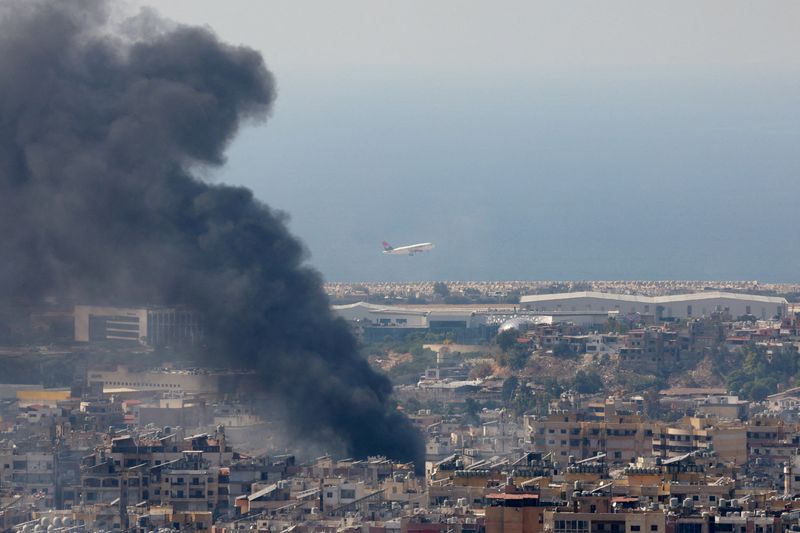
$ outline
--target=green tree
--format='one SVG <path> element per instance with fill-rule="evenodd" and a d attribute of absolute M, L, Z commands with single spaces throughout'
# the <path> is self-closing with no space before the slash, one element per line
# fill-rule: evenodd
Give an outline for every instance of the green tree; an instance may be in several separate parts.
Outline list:
<path fill-rule="evenodd" d="M 473 367 L 470 373 L 470 379 L 481 379 L 489 377 L 493 374 L 493 368 L 491 364 L 487 362 L 481 362 Z"/>
<path fill-rule="evenodd" d="M 576 374 L 574 379 L 573 386 L 577 392 L 585 394 L 593 394 L 603 390 L 603 382 L 601 377 L 596 371 L 587 371 L 579 370 Z"/>
<path fill-rule="evenodd" d="M 760 401 L 776 391 L 779 384 L 791 385 L 798 371 L 798 355 L 792 348 L 775 349 L 770 352 L 767 348 L 762 346 L 751 345 L 745 348 L 743 360 L 740 367 L 727 375 L 728 388 L 733 392 L 744 398 L 755 401 Z"/>
<path fill-rule="evenodd" d="M 565 341 L 560 341 L 553 346 L 552 351 L 553 355 L 557 357 L 574 357 L 577 355 L 570 345 Z"/>
<path fill-rule="evenodd" d="M 519 370 L 525 367 L 529 358 L 530 354 L 526 346 L 520 345 L 516 345 L 507 351 L 500 354 L 497 360 L 501 366 L 515 370 Z"/>
<path fill-rule="evenodd" d="M 514 416 L 520 417 L 535 410 L 536 406 L 536 397 L 534 392 L 525 384 L 520 384 L 516 389 L 510 405 L 511 411 Z"/>
<path fill-rule="evenodd" d="M 513 347 L 517 344 L 517 331 L 512 329 L 501 332 L 495 337 L 495 341 L 502 351 L 505 352 L 509 351 Z"/>
<path fill-rule="evenodd" d="M 518 386 L 519 382 L 518 378 L 515 376 L 511 376 L 504 381 L 501 391 L 501 396 L 504 402 L 509 402 L 512 398 Z"/>
<path fill-rule="evenodd" d="M 435 295 L 440 297 L 445 298 L 450 295 L 450 291 L 449 287 L 446 283 L 442 282 L 435 282 L 433 286 L 433 291 Z"/>
<path fill-rule="evenodd" d="M 465 421 L 471 425 L 475 426 L 479 426 L 481 422 L 479 414 L 481 407 L 479 403 L 473 398 L 467 398 L 465 402 Z"/>

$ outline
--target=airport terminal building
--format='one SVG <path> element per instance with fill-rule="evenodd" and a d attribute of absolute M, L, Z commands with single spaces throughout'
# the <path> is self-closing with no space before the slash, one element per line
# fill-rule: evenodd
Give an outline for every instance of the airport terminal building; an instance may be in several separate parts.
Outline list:
<path fill-rule="evenodd" d="M 758 319 L 768 319 L 786 316 L 789 307 L 786 298 L 714 291 L 664 296 L 653 296 L 631 295 L 585 291 L 577 292 L 523 296 L 520 300 L 520 308 L 535 313 L 616 313 L 623 315 L 634 313 L 654 316 L 658 319 L 670 318 L 683 319 L 707 316 L 713 313 L 724 313 L 734 318 L 747 315 L 753 316 Z"/>

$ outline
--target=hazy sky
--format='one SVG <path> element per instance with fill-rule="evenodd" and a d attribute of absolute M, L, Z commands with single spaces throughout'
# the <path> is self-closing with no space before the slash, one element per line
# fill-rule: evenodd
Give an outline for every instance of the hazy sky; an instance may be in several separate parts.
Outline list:
<path fill-rule="evenodd" d="M 800 281 L 800 235 L 795 215 L 800 179 L 800 2 L 685 1 L 526 2 L 414 1 L 392 2 L 339 0 L 335 2 L 170 0 L 144 2 L 176 21 L 211 26 L 223 39 L 259 49 L 278 80 L 280 94 L 271 120 L 245 130 L 231 148 L 227 167 L 214 172 L 215 179 L 250 186 L 263 201 L 290 214 L 292 230 L 308 244 L 312 262 L 330 280 L 427 279 L 609 279 L 722 278 Z M 382 256 L 379 243 L 384 239 L 398 245 L 431 240 L 438 246 L 429 256 L 406 257 Z"/>

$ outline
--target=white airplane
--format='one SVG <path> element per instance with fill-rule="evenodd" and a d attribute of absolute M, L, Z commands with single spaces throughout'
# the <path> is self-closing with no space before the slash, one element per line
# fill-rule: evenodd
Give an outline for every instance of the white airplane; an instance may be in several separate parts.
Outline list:
<path fill-rule="evenodd" d="M 383 241 L 384 254 L 401 255 L 408 255 L 412 256 L 418 253 L 432 250 L 435 246 L 431 243 L 422 243 L 398 247 L 392 247 L 387 241 Z"/>

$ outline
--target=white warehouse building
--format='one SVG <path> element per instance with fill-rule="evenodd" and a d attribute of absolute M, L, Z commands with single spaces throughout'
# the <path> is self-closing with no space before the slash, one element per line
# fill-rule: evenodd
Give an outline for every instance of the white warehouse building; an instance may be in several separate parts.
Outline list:
<path fill-rule="evenodd" d="M 361 302 L 352 304 L 332 306 L 334 313 L 346 320 L 367 323 L 374 326 L 404 328 L 439 328 L 456 327 L 469 328 L 476 327 L 484 323 L 483 317 L 478 315 L 475 310 L 456 306 L 419 306 L 415 308 L 409 308 L 398 306 L 384 306 Z"/>
<path fill-rule="evenodd" d="M 566 293 L 521 296 L 520 305 L 523 309 L 538 313 L 573 313 L 578 312 L 595 313 L 614 312 L 624 315 L 631 313 L 637 313 L 655 316 L 659 318 L 673 318 L 682 319 L 707 316 L 715 312 L 723 312 L 735 318 L 746 315 L 752 315 L 759 319 L 768 319 L 786 316 L 789 304 L 785 298 L 714 291 L 678 295 L 654 296 L 630 295 L 585 291 Z"/>

